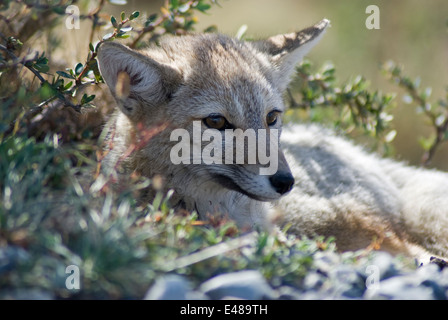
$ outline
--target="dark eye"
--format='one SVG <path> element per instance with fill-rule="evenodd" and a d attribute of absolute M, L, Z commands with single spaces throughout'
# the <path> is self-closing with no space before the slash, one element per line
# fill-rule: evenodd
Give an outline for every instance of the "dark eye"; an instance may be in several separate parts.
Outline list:
<path fill-rule="evenodd" d="M 276 124 L 280 112 L 278 111 L 272 111 L 267 115 L 266 120 L 268 126 L 272 126 Z"/>
<path fill-rule="evenodd" d="M 210 116 L 204 119 L 203 120 L 204 124 L 209 128 L 220 130 L 231 129 L 232 125 L 226 120 L 226 118 L 220 115 L 210 115 Z"/>

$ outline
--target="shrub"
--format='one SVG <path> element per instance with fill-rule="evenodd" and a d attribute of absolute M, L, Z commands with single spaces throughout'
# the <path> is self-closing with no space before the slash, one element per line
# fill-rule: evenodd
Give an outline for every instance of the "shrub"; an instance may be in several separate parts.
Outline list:
<path fill-rule="evenodd" d="M 136 202 L 136 194 L 154 181 L 136 177 L 127 185 L 114 187 L 110 180 L 99 175 L 97 160 L 102 158 L 100 129 L 106 116 L 107 106 L 114 103 L 101 92 L 99 85 L 103 82 L 96 61 L 98 45 L 105 41 L 124 41 L 134 48 L 139 48 L 167 33 L 181 35 L 194 30 L 197 21 L 196 13 L 208 11 L 217 1 L 199 0 L 195 1 L 177 0 L 165 1 L 160 13 L 145 15 L 137 11 L 130 13 L 122 12 L 119 17 L 109 16 L 103 12 L 106 1 L 99 0 L 90 12 L 86 10 L 88 1 L 2 1 L 0 7 L 0 297 L 19 296 L 18 292 L 36 288 L 54 298 L 141 298 L 154 279 L 163 273 L 172 272 L 188 275 L 197 283 L 217 274 L 231 270 L 258 269 L 274 284 L 300 286 L 305 275 L 313 266 L 315 253 L 321 251 L 335 251 L 331 239 L 300 240 L 292 238 L 282 239 L 262 233 L 242 235 L 230 221 L 199 221 L 195 214 L 174 215 L 166 203 L 168 195 L 159 194 L 152 204 L 143 205 Z M 394 95 L 370 90 L 366 79 L 358 76 L 341 85 L 336 82 L 336 68 L 328 63 L 316 71 L 309 60 L 298 66 L 298 77 L 286 98 L 291 104 L 290 119 L 305 119 L 333 125 L 348 132 L 363 132 L 377 144 L 378 149 L 388 152 L 395 134 L 390 113 L 393 107 Z M 393 81 L 407 90 L 410 102 L 417 103 L 435 130 L 435 138 L 421 140 L 425 149 L 424 164 L 429 163 L 440 144 L 448 139 L 447 99 L 441 99 L 436 106 L 429 102 L 429 90 L 419 92 L 419 85 L 402 74 L 402 69 L 389 63 L 384 70 Z M 91 23 L 86 59 L 72 67 L 62 65 L 51 57 L 57 41 L 50 35 L 52 29 L 65 23 L 72 4 L 84 10 L 78 18 Z M 66 268 L 76 264 L 82 271 L 82 289 L 71 291 L 65 288 Z M 46 35 L 50 44 L 42 51 L 36 35 Z M 204 32 L 214 32 L 217 27 L 211 26 Z M 109 0 L 110 5 L 126 2 Z M 109 33 L 101 31 L 107 25 Z M 358 260 L 356 254 L 349 259 Z M 93 42 L 100 35 L 101 41 Z"/>

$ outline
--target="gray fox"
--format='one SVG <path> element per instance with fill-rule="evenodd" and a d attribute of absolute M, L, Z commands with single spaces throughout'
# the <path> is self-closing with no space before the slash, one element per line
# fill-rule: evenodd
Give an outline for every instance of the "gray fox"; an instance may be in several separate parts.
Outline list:
<path fill-rule="evenodd" d="M 173 208 L 195 211 L 204 219 L 209 215 L 224 215 L 232 219 L 243 228 L 263 228 L 269 230 L 284 226 L 297 235 L 311 237 L 318 235 L 335 238 L 337 247 L 342 251 L 376 247 L 394 254 L 405 254 L 423 260 L 435 255 L 448 257 L 448 174 L 414 167 L 367 153 L 344 138 L 318 125 L 295 124 L 282 127 L 282 114 L 285 110 L 283 95 L 288 86 L 297 64 L 322 37 L 330 23 L 325 19 L 315 25 L 295 33 L 274 36 L 260 41 L 244 41 L 220 34 L 200 34 L 162 37 L 160 44 L 138 51 L 114 42 L 104 42 L 98 52 L 99 68 L 105 81 L 116 100 L 118 107 L 107 126 L 109 133 L 108 153 L 103 162 L 103 168 L 112 172 L 118 161 L 127 173 L 136 172 L 148 178 L 163 177 L 165 191 L 173 190 L 169 201 Z M 237 143 L 228 149 L 228 145 L 238 139 L 237 134 L 229 139 L 227 132 L 243 131 L 240 142 L 264 143 L 267 152 L 276 159 L 274 169 L 270 174 L 259 174 L 268 165 L 261 155 Z M 215 161 L 200 158 L 208 144 L 213 144 L 208 153 Z M 180 134 L 173 138 L 174 130 L 186 134 L 186 146 L 179 143 Z M 141 146 L 123 158 L 130 145 L 140 141 Z M 206 135 L 209 129 L 208 139 L 193 142 L 194 135 Z M 150 201 L 156 193 L 149 189 L 145 199 Z M 239 162 L 233 161 L 240 150 L 243 154 Z M 181 153 L 179 160 L 172 157 Z M 252 129 L 253 135 L 245 134 Z"/>

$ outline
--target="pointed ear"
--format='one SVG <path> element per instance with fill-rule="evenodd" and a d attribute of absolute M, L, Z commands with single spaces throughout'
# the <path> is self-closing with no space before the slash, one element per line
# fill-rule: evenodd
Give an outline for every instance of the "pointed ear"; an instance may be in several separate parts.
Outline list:
<path fill-rule="evenodd" d="M 297 63 L 302 60 L 305 55 L 317 44 L 322 37 L 330 23 L 330 21 L 325 19 L 310 27 L 298 32 L 270 37 L 266 40 L 258 41 L 253 43 L 256 48 L 268 56 L 275 69 L 273 77 L 276 84 L 281 90 L 283 92 L 288 86 Z"/>
<path fill-rule="evenodd" d="M 170 66 L 158 62 L 143 54 L 133 50 L 123 45 L 113 42 L 105 42 L 100 47 L 98 53 L 98 62 L 100 71 L 104 80 L 110 89 L 116 100 L 122 112 L 127 115 L 130 119 L 139 119 L 143 112 L 147 109 L 151 107 L 157 106 L 166 101 L 179 85 L 181 78 L 180 72 L 176 69 Z"/>

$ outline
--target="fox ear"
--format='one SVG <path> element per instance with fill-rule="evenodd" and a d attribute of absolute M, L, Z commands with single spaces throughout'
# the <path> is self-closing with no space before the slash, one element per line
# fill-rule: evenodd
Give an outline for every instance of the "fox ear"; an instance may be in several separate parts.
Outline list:
<path fill-rule="evenodd" d="M 317 44 L 322 37 L 325 31 L 330 24 L 329 20 L 325 19 L 310 27 L 298 32 L 273 36 L 265 40 L 259 41 L 253 43 L 256 48 L 262 52 L 268 55 L 271 62 L 275 68 L 274 75 L 274 80 L 277 86 L 283 91 L 287 88 L 291 79 L 294 69 L 298 62 L 302 60 L 305 55 Z"/>
<path fill-rule="evenodd" d="M 113 42 L 105 42 L 100 47 L 98 53 L 98 60 L 99 68 L 103 78 L 117 101 L 122 112 L 132 119 L 139 119 L 140 115 L 149 107 L 156 106 L 168 100 L 170 96 L 177 87 L 180 81 L 180 75 L 179 71 L 167 65 L 158 62 L 146 56 L 123 45 Z"/>

